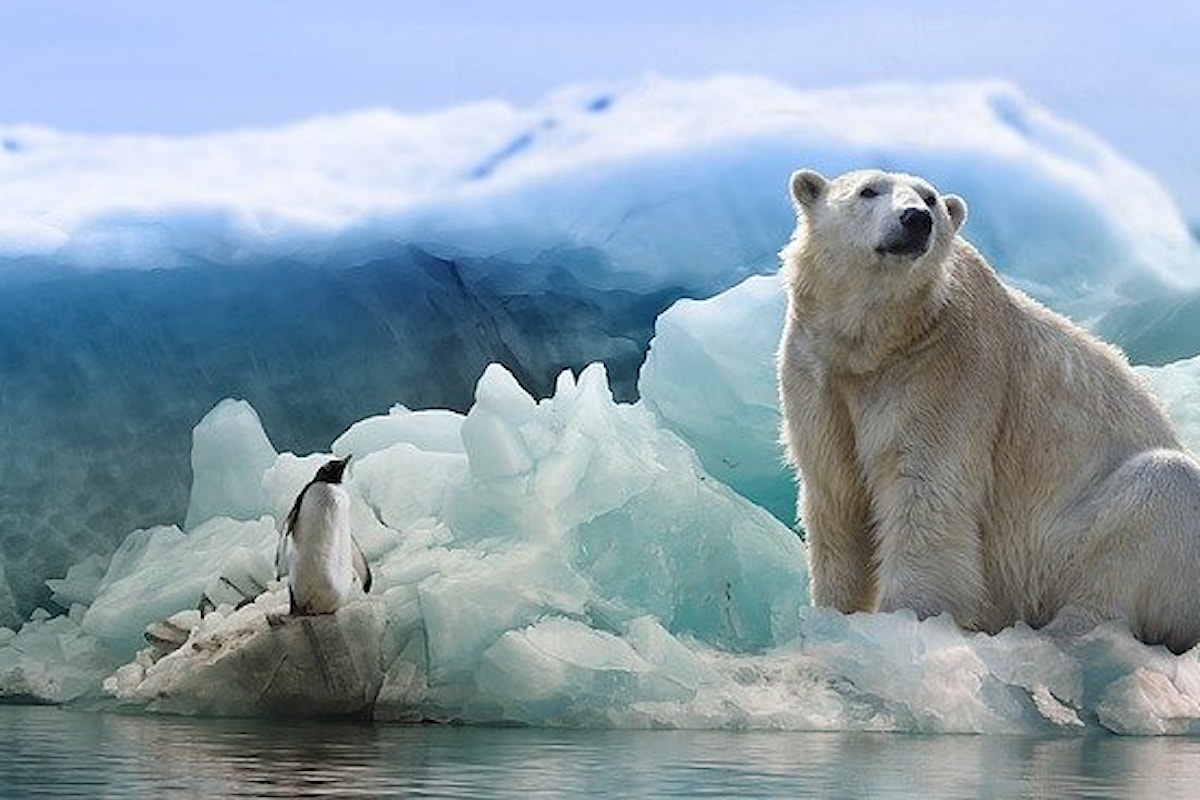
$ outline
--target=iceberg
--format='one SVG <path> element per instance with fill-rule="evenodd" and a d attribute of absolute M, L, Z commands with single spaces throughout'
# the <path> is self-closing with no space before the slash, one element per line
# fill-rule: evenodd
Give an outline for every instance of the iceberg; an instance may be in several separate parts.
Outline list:
<path fill-rule="evenodd" d="M 703 473 L 688 448 L 642 407 L 614 402 L 601 364 L 574 375 L 564 371 L 551 398 L 535 402 L 501 366 L 490 367 L 479 380 L 475 403 L 467 415 L 403 410 L 353 425 L 332 447 L 359 446 L 347 481 L 356 533 L 377 575 L 373 593 L 327 619 L 286 618 L 286 594 L 274 581 L 267 558 L 275 543 L 275 522 L 324 456 L 279 455 L 254 477 L 264 499 L 257 509 L 244 506 L 245 486 L 235 488 L 190 529 L 164 528 L 133 532 L 117 551 L 78 622 L 79 633 L 112 657 L 131 659 L 110 677 L 108 689 L 128 705 L 193 713 L 361 711 L 369 698 L 376 714 L 442 719 L 510 719 L 508 693 L 535 691 L 527 661 L 546 656 L 538 642 L 574 631 L 555 646 L 572 658 L 590 653 L 610 671 L 637 667 L 660 694 L 673 684 L 674 663 L 651 667 L 692 638 L 733 652 L 763 650 L 795 637 L 807 595 L 806 558 L 796 535 L 769 515 Z M 268 441 L 247 405 L 223 400 L 195 427 L 196 489 L 207 494 L 214 479 L 247 464 L 246 456 Z M 341 673 L 352 674 L 352 698 L 329 687 Z M 312 705 L 304 705 L 304 677 L 315 680 Z M 21 648 L 31 632 L 21 629 L 8 645 Z M 414 704 L 410 695 L 419 681 L 423 700 Z M 154 652 L 174 637 L 174 650 Z"/>
<path fill-rule="evenodd" d="M 784 462 L 779 440 L 780 420 L 775 375 L 775 357 L 787 303 L 779 277 L 772 275 L 752 277 L 711 299 L 678 301 L 657 319 L 654 336 L 639 376 L 638 388 L 643 401 L 668 426 L 691 445 L 709 473 L 785 521 L 795 522 L 797 486 Z"/>
<path fill-rule="evenodd" d="M 75 135 L 27 125 L 0 125 L 7 146 L 0 160 L 0 359 L 6 379 L 0 402 L 8 444 L 0 455 L 0 480 L 8 491 L 0 508 L 0 615 L 13 596 L 12 625 L 52 598 L 44 583 L 93 554 L 107 559 L 131 529 L 195 524 L 188 430 L 223 397 L 248 400 L 280 447 L 315 452 L 353 424 L 401 400 L 413 408 L 467 412 L 479 374 L 500 362 L 539 398 L 552 394 L 557 374 L 601 360 L 619 401 L 637 400 L 639 372 L 659 316 L 679 298 L 708 299 L 752 276 L 770 274 L 794 222 L 784 186 L 789 171 L 804 164 L 831 173 L 866 164 L 921 173 L 972 205 L 966 233 L 1007 276 L 1046 301 L 1135 345 L 1145 364 L 1190 357 L 1200 348 L 1181 319 L 1200 279 L 1197 245 L 1163 187 L 1087 131 L 1056 117 L 1012 86 L 996 82 L 798 91 L 760 78 L 728 76 L 690 82 L 651 77 L 622 86 L 570 87 L 526 108 L 495 101 L 411 116 L 383 110 L 321 118 L 275 129 L 180 137 Z M 764 494 L 771 464 L 725 453 L 746 478 L 738 484 L 782 516 L 785 499 Z M 656 407 L 669 417 L 684 413 L 660 379 Z M 666 317 L 659 324 L 660 349 L 674 336 Z M 1121 186 L 1121 207 L 1112 205 L 1110 187 Z M 725 480 L 717 462 L 704 455 L 706 466 Z"/>
<path fill-rule="evenodd" d="M 186 138 L 90 137 L 0 125 L 19 146 L 0 154 L 0 361 L 6 369 L 0 411 L 9 439 L 0 456 L 0 699 L 183 714 L 367 715 L 380 720 L 587 726 L 1040 733 L 1108 731 L 1149 735 L 1200 732 L 1198 655 L 1143 646 L 1115 623 L 1067 640 L 1018 626 L 994 636 L 963 633 L 946 617 L 918 621 L 910 613 L 844 616 L 809 606 L 805 544 L 794 528 L 796 484 L 779 451 L 773 360 L 784 308 L 775 255 L 792 229 L 785 176 L 802 164 L 833 173 L 865 163 L 920 173 L 971 203 L 967 235 L 1011 281 L 1120 342 L 1128 336 L 1189 446 L 1200 450 L 1200 344 L 1185 323 L 1200 277 L 1197 247 L 1161 186 L 1085 131 L 1055 117 L 1009 86 L 994 83 L 801 92 L 747 77 L 683 83 L 654 77 L 622 90 L 569 89 L 530 109 L 492 102 L 419 117 L 377 112 L 316 120 L 284 129 Z M 280 524 L 298 491 L 327 457 L 351 455 L 352 525 L 376 576 L 372 592 L 321 618 L 291 618 L 272 563 Z M 1122 186 L 1123 208 L 1109 207 L 1111 185 Z"/>
<path fill-rule="evenodd" d="M 911 612 L 845 615 L 808 605 L 805 545 L 791 529 L 708 474 L 688 446 L 643 403 L 616 403 L 599 364 L 560 375 L 553 396 L 536 401 L 499 365 L 484 371 L 468 414 L 393 407 L 388 414 L 361 420 L 333 441 L 331 453 L 357 452 L 346 482 L 356 531 L 376 575 L 376 588 L 328 616 L 289 617 L 286 590 L 269 571 L 277 520 L 328 453 L 278 455 L 254 477 L 262 504 L 246 506 L 244 486 L 231 491 L 188 530 L 167 527 L 131 532 L 98 579 L 95 560 L 82 561 L 55 589 L 78 600 L 67 615 L 36 614 L 18 630 L 0 629 L 0 698 L 177 714 L 370 717 L 378 720 L 623 727 L 1069 734 L 1100 730 L 1140 735 L 1200 733 L 1200 648 L 1178 656 L 1141 643 L 1115 622 L 1078 638 L 1057 638 L 1019 625 L 992 636 L 963 632 L 946 615 L 919 622 Z M 199 491 L 269 440 L 245 403 L 221 401 L 194 429 Z M 1193 405 L 1200 380 L 1200 359 L 1142 372 L 1165 388 L 1166 402 Z"/>

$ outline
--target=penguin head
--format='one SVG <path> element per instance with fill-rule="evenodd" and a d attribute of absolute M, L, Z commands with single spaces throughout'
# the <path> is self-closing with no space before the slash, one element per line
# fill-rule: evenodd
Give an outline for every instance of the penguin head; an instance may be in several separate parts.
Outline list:
<path fill-rule="evenodd" d="M 339 484 L 342 482 L 345 470 L 352 456 L 348 454 L 347 456 L 341 459 L 334 459 L 327 462 L 319 468 L 313 481 L 334 484 Z"/>

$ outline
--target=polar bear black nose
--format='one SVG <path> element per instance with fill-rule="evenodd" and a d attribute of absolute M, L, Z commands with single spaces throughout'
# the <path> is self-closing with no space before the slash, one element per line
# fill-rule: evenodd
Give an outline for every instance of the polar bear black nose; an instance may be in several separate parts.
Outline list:
<path fill-rule="evenodd" d="M 901 212 L 900 222 L 907 233 L 923 236 L 928 235 L 932 228 L 932 216 L 928 210 L 919 208 L 906 208 Z"/>

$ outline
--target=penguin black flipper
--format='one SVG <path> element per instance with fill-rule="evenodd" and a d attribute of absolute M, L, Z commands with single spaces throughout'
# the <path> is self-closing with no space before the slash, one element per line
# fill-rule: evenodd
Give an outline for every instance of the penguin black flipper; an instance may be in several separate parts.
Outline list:
<path fill-rule="evenodd" d="M 315 479 L 308 482 L 297 495 L 291 508 L 286 518 L 283 531 L 285 536 L 292 534 L 298 519 L 303 498 L 309 489 L 316 481 Z"/>
<path fill-rule="evenodd" d="M 369 592 L 372 585 L 373 577 L 368 564 L 360 547 L 355 539 L 351 536 L 352 556 L 353 567 L 358 576 L 363 589 L 364 593 Z"/>
<path fill-rule="evenodd" d="M 308 482 L 297 495 L 284 523 L 277 548 L 275 562 L 277 579 L 281 578 L 288 573 L 287 558 L 287 540 L 291 536 L 297 523 L 302 501 L 306 493 L 316 480 Z"/>

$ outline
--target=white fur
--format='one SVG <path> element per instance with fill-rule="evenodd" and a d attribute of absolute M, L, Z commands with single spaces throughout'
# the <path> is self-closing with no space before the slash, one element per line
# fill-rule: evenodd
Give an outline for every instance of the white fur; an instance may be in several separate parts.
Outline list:
<path fill-rule="evenodd" d="M 962 626 L 994 632 L 1017 621 L 1075 632 L 1108 618 L 1124 618 L 1138 637 L 1182 651 L 1200 640 L 1200 465 L 1182 449 L 1157 401 L 1117 351 L 1000 281 L 978 252 L 956 235 L 967 213 L 961 198 L 936 195 L 928 183 L 912 176 L 871 171 L 851 172 L 832 181 L 802 170 L 791 181 L 800 219 L 795 236 L 781 253 L 789 304 L 778 360 L 784 439 L 791 462 L 804 479 L 799 513 L 809 539 L 813 601 L 845 611 L 910 608 L 925 616 L 949 611 Z M 929 248 L 917 256 L 881 255 L 876 248 L 894 234 L 901 211 L 928 207 L 934 220 Z M 879 192 L 875 197 L 860 196 L 868 184 Z"/>
<path fill-rule="evenodd" d="M 332 613 L 340 608 L 351 592 L 355 577 L 350 520 L 350 501 L 347 493 L 341 485 L 322 482 L 314 482 L 307 487 L 301 500 L 287 551 L 289 583 L 295 608 L 301 613 L 312 614 Z"/>

